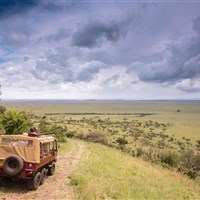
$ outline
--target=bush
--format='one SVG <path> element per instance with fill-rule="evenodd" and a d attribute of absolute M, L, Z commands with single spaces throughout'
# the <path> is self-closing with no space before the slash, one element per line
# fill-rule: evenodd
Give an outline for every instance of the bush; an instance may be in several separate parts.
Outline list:
<path fill-rule="evenodd" d="M 3 114 L 6 110 L 6 108 L 0 105 L 0 114 Z"/>
<path fill-rule="evenodd" d="M 0 124 L 0 135 L 5 133 L 5 131 L 2 124 Z"/>
<path fill-rule="evenodd" d="M 82 133 L 78 133 L 75 137 L 81 140 L 84 140 L 85 139 L 85 135 Z"/>
<path fill-rule="evenodd" d="M 132 155 L 135 157 L 139 157 L 143 155 L 144 153 L 144 151 L 142 147 L 137 147 L 132 151 Z"/>
<path fill-rule="evenodd" d="M 0 117 L 0 122 L 2 125 L 4 129 L 6 134 L 10 134 L 10 135 L 14 134 L 18 134 L 29 131 L 29 127 L 31 126 L 31 121 L 29 117 L 25 112 L 11 111 L 5 111 Z"/>
<path fill-rule="evenodd" d="M 124 138 L 119 137 L 116 141 L 119 145 L 124 145 L 128 144 L 128 141 Z"/>
<path fill-rule="evenodd" d="M 104 135 L 103 135 L 99 132 L 92 132 L 88 133 L 85 137 L 85 140 L 92 142 L 97 143 L 105 144 L 106 146 L 107 142 L 107 141 Z"/>
<path fill-rule="evenodd" d="M 179 168 L 179 172 L 180 171 L 187 175 L 191 178 L 195 179 L 196 178 L 200 175 L 200 154 L 195 154 L 193 150 L 189 149 L 185 150 L 181 156 L 181 160 Z"/>
<path fill-rule="evenodd" d="M 163 152 L 160 156 L 160 158 L 161 162 L 166 164 L 171 167 L 176 167 L 178 164 L 179 160 L 179 156 L 174 152 Z"/>
<path fill-rule="evenodd" d="M 74 132 L 71 132 L 67 131 L 66 133 L 66 137 L 71 138 L 75 137 L 75 136 Z"/>
<path fill-rule="evenodd" d="M 50 124 L 46 122 L 46 120 L 45 119 L 41 119 L 38 127 L 40 132 L 43 133 L 49 133 L 50 131 Z"/>
<path fill-rule="evenodd" d="M 65 142 L 66 140 L 66 134 L 67 130 L 61 126 L 55 124 L 51 126 L 49 132 L 50 130 L 50 133 L 55 135 L 59 142 Z"/>
<path fill-rule="evenodd" d="M 45 133 L 54 134 L 56 138 L 57 138 L 59 142 L 65 142 L 66 140 L 67 133 L 67 129 L 62 127 L 63 126 L 55 125 L 57 124 L 50 125 L 50 123 L 46 122 L 45 119 L 42 119 L 40 122 L 39 126 L 39 130 L 41 133 Z"/>

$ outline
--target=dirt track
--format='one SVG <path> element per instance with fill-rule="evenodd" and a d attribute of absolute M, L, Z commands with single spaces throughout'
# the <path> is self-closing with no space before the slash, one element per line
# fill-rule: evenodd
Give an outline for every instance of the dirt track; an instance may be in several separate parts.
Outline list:
<path fill-rule="evenodd" d="M 84 150 L 84 145 L 79 142 L 75 141 L 73 146 L 72 149 L 63 156 L 59 156 L 58 159 L 57 165 L 56 172 L 54 176 L 48 177 L 43 185 L 39 187 L 37 191 L 27 191 L 25 182 L 13 183 L 15 182 L 9 183 L 6 187 L 6 192 L 2 197 L 1 195 L 0 199 L 5 200 L 11 200 L 15 199 L 20 200 L 31 200 L 29 199 L 45 200 L 64 199 L 69 200 L 73 199 L 73 190 L 69 183 L 69 179 L 68 177 L 71 171 L 77 166 L 81 156 Z"/>

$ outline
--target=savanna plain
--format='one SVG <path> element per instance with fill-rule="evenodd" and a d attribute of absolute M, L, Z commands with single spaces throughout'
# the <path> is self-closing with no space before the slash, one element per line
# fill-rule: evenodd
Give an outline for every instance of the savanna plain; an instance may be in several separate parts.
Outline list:
<path fill-rule="evenodd" d="M 69 198 L 76 199 L 200 199 L 200 193 L 200 101 L 91 101 L 19 101 L 1 102 L 1 104 L 7 108 L 26 112 L 30 115 L 32 123 L 41 133 L 49 132 L 57 135 L 60 140 L 60 159 L 67 152 L 71 151 L 73 156 L 77 155 L 81 148 L 81 153 L 77 162 L 66 176 L 62 176 L 62 185 L 72 189 L 69 191 L 73 193 Z M 14 194 L 18 192 L 16 189 L 11 189 L 4 187 L 0 189 L 0 198 L 5 196 L 8 191 Z M 46 184 L 40 187 L 47 187 L 47 184 L 54 184 L 55 179 L 60 177 L 58 171 L 53 179 L 48 179 Z M 57 192 L 55 198 L 58 199 L 67 199 L 62 190 Z M 58 159 L 58 167 L 65 169 L 65 166 L 61 166 Z M 30 191 L 31 197 L 34 197 L 35 193 Z"/>

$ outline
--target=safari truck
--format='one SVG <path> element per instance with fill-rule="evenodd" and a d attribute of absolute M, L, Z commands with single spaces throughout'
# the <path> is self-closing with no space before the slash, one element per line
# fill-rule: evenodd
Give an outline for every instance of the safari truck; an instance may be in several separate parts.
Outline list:
<path fill-rule="evenodd" d="M 39 186 L 43 184 L 47 175 L 53 175 L 55 171 L 55 164 L 57 160 L 57 140 L 52 136 L 45 135 L 41 135 L 37 137 L 31 137 L 27 135 L 0 135 L 0 182 L 6 178 L 10 178 L 14 180 L 20 179 L 24 179 L 27 183 L 27 187 L 31 190 L 37 190 Z"/>

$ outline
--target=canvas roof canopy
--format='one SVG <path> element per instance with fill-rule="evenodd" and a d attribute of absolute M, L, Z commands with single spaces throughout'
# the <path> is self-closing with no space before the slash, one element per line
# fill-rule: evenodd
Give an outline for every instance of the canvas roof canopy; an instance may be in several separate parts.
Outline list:
<path fill-rule="evenodd" d="M 0 159 L 3 160 L 7 157 L 14 154 L 20 156 L 25 162 L 38 163 L 40 162 L 40 143 L 46 143 L 55 141 L 55 138 L 52 136 L 28 137 L 30 136 L 24 135 L 0 135 Z"/>

